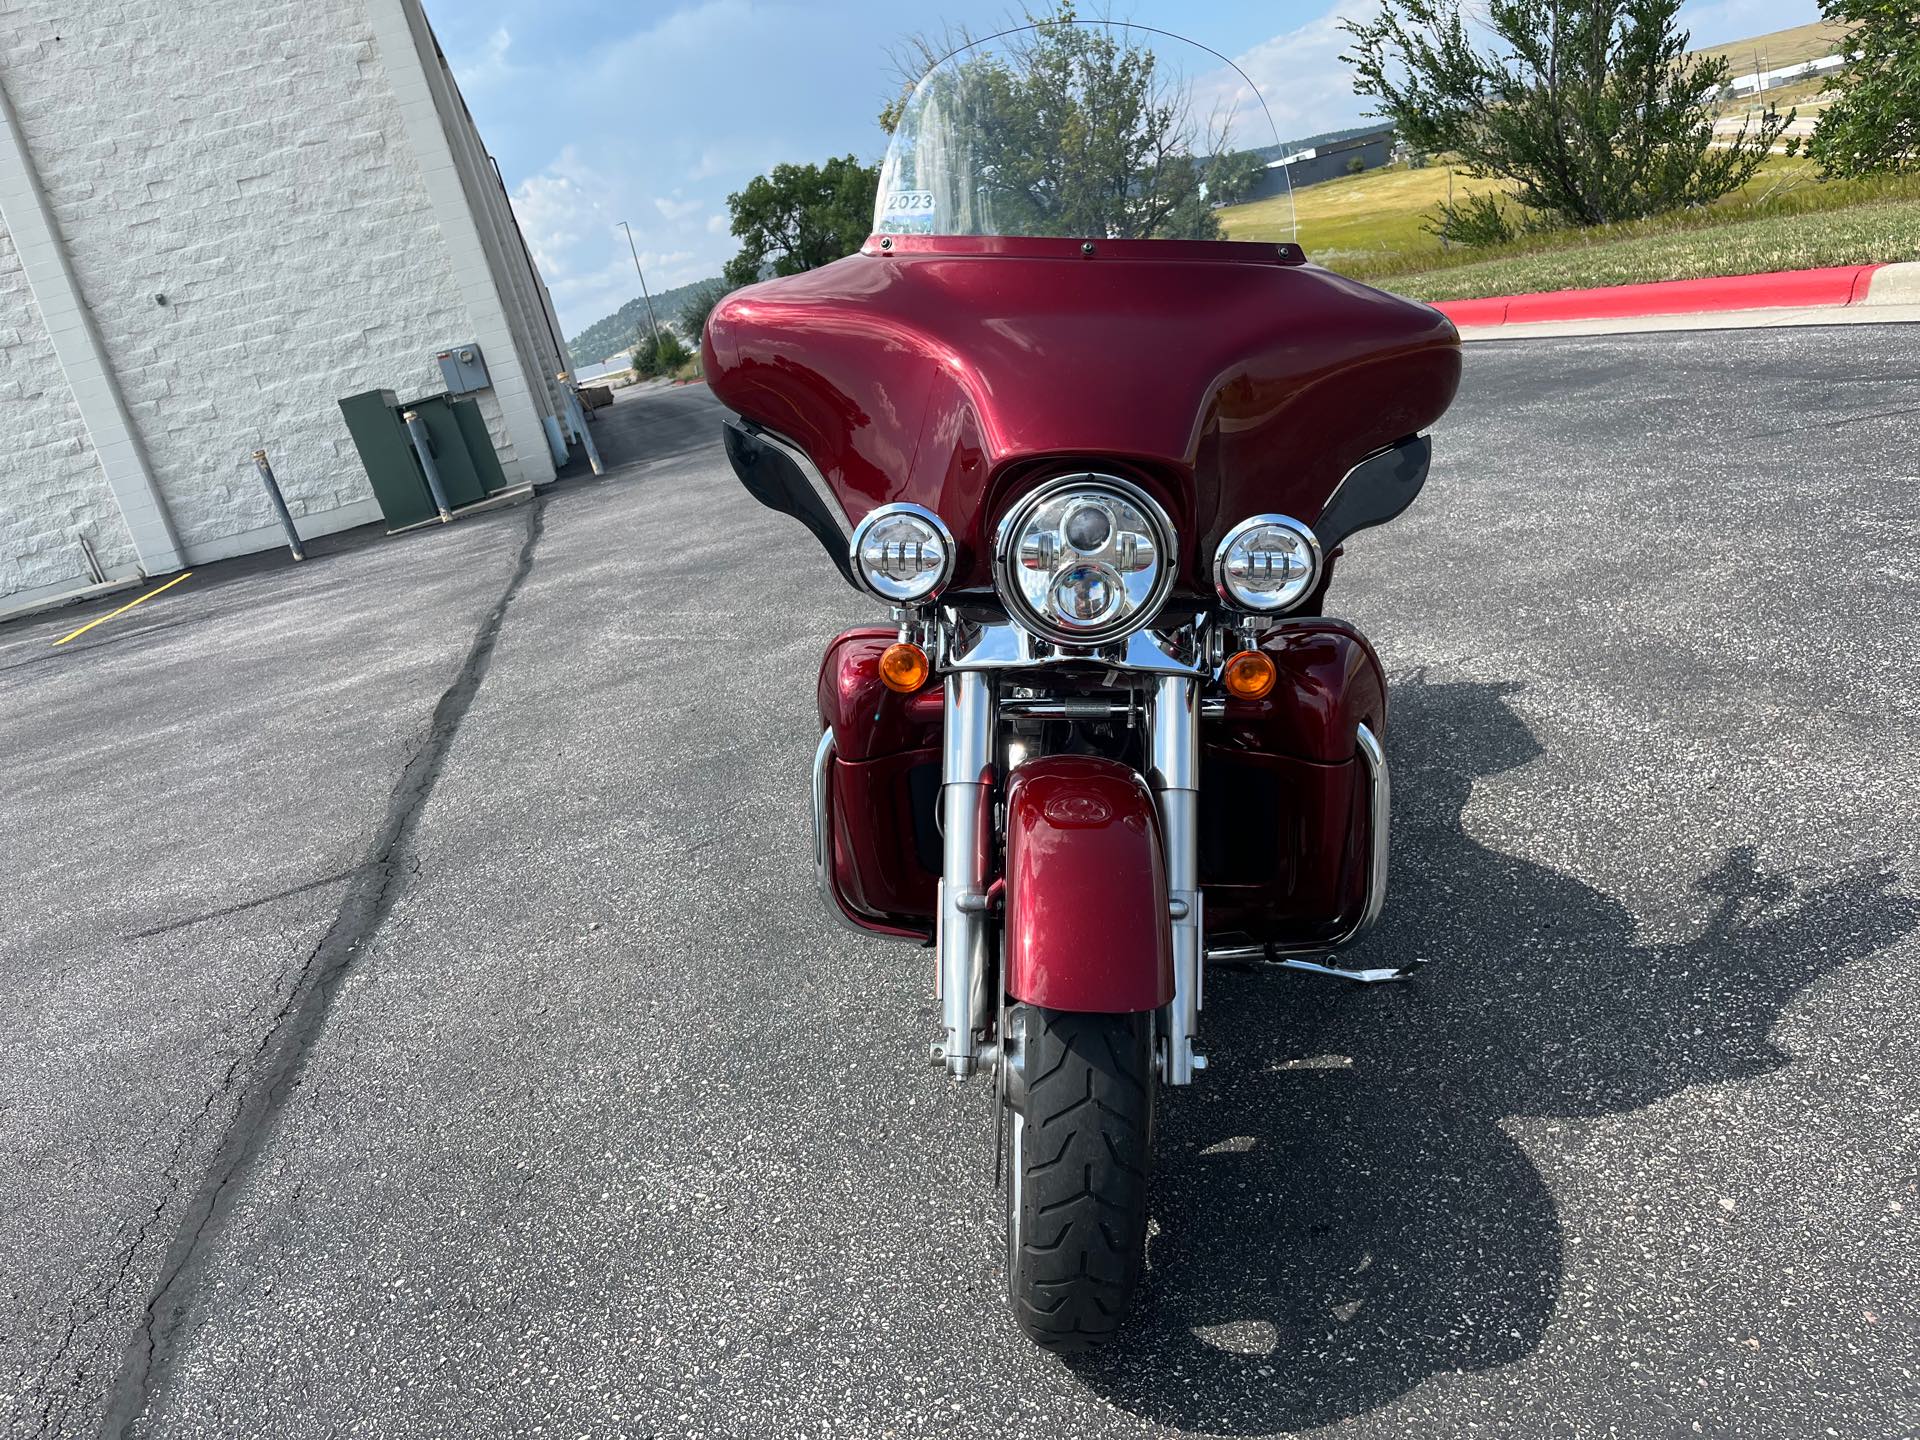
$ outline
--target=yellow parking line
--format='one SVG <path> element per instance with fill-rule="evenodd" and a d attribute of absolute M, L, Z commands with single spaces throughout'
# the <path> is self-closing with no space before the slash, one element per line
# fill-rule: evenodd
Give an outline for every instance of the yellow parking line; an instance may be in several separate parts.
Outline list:
<path fill-rule="evenodd" d="M 66 644 L 109 620 L 127 612 L 190 578 L 193 573 L 189 571 L 144 594 L 137 599 L 85 625 L 54 642 L 56 646 Z"/>

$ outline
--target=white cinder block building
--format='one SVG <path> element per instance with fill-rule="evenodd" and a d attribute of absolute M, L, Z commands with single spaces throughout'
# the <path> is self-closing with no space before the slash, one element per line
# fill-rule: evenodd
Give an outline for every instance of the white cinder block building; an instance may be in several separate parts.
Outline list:
<path fill-rule="evenodd" d="M 503 188 L 416 0 L 0 0 L 0 612 L 91 584 L 83 537 L 110 578 L 159 573 L 283 543 L 250 457 L 266 449 L 305 537 L 376 521 L 381 515 L 338 406 L 341 397 L 380 388 L 408 398 L 445 389 L 435 356 L 453 346 L 478 344 L 493 386 L 476 397 L 510 481 L 551 479 L 563 401 L 554 378 L 564 367 L 551 300 L 517 232 Z"/>

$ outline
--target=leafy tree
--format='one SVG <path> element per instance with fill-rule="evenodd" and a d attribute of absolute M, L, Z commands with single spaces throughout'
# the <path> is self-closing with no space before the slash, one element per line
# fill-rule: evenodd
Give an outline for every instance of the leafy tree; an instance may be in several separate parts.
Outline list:
<path fill-rule="evenodd" d="M 712 311 L 734 288 L 723 281 L 708 281 L 695 288 L 677 313 L 678 325 L 697 341 L 703 334 L 707 320 Z"/>
<path fill-rule="evenodd" d="M 895 133 L 933 117 L 964 127 L 970 149 L 967 181 L 950 180 L 941 210 L 968 232 L 1122 238 L 1218 238 L 1222 232 L 1209 200 L 1215 175 L 1231 186 L 1239 176 L 1221 163 L 1226 155 L 1225 134 L 1201 135 L 1193 121 L 1188 88 L 1163 73 L 1151 46 L 1134 41 L 1125 26 L 1077 23 L 1069 0 L 1042 17 L 1026 14 L 1033 28 L 929 71 L 932 62 L 970 43 L 965 31 L 949 32 L 943 41 L 911 38 L 897 59 L 910 85 L 882 114 L 881 124 Z M 892 176 L 904 188 L 937 188 L 936 177 Z M 923 74 L 928 85 L 918 105 L 908 103 Z"/>
<path fill-rule="evenodd" d="M 1920 9 L 1910 0 L 1821 0 L 1823 18 L 1856 26 L 1847 43 L 1848 64 L 1841 77 L 1841 95 L 1822 112 L 1806 149 L 1826 175 L 1851 177 L 1877 172 L 1908 172 L 1920 170 Z"/>
<path fill-rule="evenodd" d="M 637 375 L 648 377 L 674 374 L 693 357 L 686 344 L 672 328 L 664 325 L 657 330 L 645 332 L 638 338 L 632 353 L 633 367 Z"/>
<path fill-rule="evenodd" d="M 1376 97 L 1404 140 L 1418 151 L 1459 153 L 1471 174 L 1513 181 L 1519 205 L 1574 225 L 1597 225 L 1713 201 L 1752 179 L 1792 115 L 1769 115 L 1715 148 L 1712 103 L 1728 78 L 1726 61 L 1688 57 L 1688 35 L 1674 21 L 1682 0 L 1487 0 L 1484 21 L 1470 21 L 1461 0 L 1384 0 L 1378 18 L 1344 22 L 1355 48 L 1342 58 L 1356 69 L 1355 90 Z M 1474 36 L 1483 26 L 1495 43 L 1485 49 Z"/>
<path fill-rule="evenodd" d="M 875 168 L 861 165 L 853 154 L 828 160 L 824 165 L 782 163 L 728 197 L 734 235 L 742 241 L 742 250 L 724 269 L 725 282 L 731 289 L 758 281 L 769 266 L 773 275 L 791 275 L 815 268 L 855 252 L 870 233 L 878 173 Z"/>
<path fill-rule="evenodd" d="M 1366 171 L 1367 165 L 1364 157 L 1357 155 L 1350 159 L 1345 168 L 1347 175 L 1357 175 Z"/>
<path fill-rule="evenodd" d="M 1264 163 L 1258 155 L 1248 150 L 1218 156 L 1208 165 L 1205 175 L 1208 201 L 1216 205 L 1232 205 L 1244 201 L 1264 173 Z"/>

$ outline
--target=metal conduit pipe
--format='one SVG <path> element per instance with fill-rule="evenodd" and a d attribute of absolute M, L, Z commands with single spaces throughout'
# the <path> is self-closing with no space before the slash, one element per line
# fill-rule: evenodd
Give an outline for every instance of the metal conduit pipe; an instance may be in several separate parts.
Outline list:
<path fill-rule="evenodd" d="M 414 411 L 406 411 L 402 418 L 421 464 L 430 493 L 442 524 L 450 521 L 450 509 L 434 456 L 430 437 L 418 413 Z"/>

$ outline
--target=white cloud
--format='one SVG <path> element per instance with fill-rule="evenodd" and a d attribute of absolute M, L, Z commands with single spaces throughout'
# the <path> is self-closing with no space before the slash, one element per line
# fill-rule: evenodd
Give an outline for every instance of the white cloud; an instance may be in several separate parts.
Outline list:
<path fill-rule="evenodd" d="M 570 145 L 543 170 L 524 179 L 511 197 L 515 213 L 542 273 L 551 283 L 572 273 L 581 263 L 578 250 L 610 225 L 603 199 L 609 189 L 607 182 L 582 161 Z"/>
<path fill-rule="evenodd" d="M 731 218 L 729 214 L 724 212 L 716 212 L 708 217 L 705 227 L 708 234 L 718 236 L 723 236 L 731 233 Z"/>
<path fill-rule="evenodd" d="M 705 202 L 699 199 L 679 199 L 680 193 L 677 189 L 672 197 L 656 197 L 653 202 L 655 207 L 663 217 L 670 221 L 682 220 L 705 208 Z"/>
<path fill-rule="evenodd" d="M 1343 20 L 1370 17 L 1378 7 L 1374 0 L 1356 4 L 1341 2 L 1320 17 L 1263 42 L 1235 57 L 1235 62 L 1257 86 L 1281 141 L 1297 140 L 1313 134 L 1365 123 L 1371 101 L 1352 92 L 1353 70 L 1338 58 L 1350 47 L 1350 38 L 1341 27 Z M 1255 108 L 1241 101 L 1236 107 L 1236 136 L 1244 144 L 1271 143 L 1258 133 L 1266 124 Z M 1242 90 L 1237 77 L 1222 71 L 1210 88 L 1218 94 L 1225 89 Z"/>
<path fill-rule="evenodd" d="M 513 78 L 517 68 L 511 54 L 513 45 L 511 33 L 503 26 L 494 30 L 477 53 L 453 57 L 449 61 L 463 92 L 477 92 L 500 84 Z"/>

